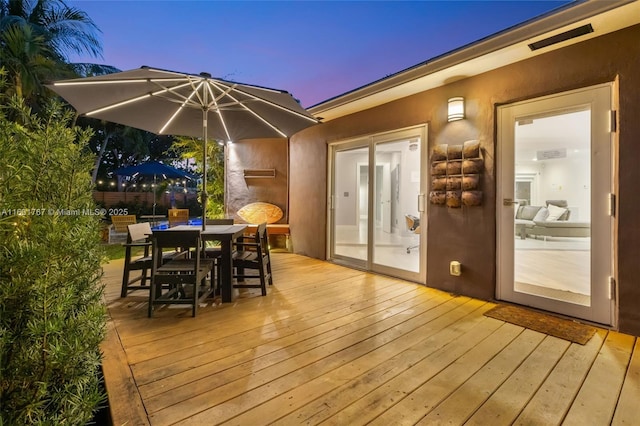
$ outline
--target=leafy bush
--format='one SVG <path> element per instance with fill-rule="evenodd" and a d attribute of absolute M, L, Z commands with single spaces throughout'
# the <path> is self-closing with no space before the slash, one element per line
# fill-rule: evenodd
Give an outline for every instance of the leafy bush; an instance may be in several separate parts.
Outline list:
<path fill-rule="evenodd" d="M 206 212 L 208 218 L 224 218 L 224 148 L 212 140 L 207 145 L 207 156 L 208 162 L 206 187 L 208 195 Z M 172 153 L 177 153 L 181 158 L 186 159 L 195 158 L 196 161 L 195 174 L 202 175 L 203 153 L 202 142 L 196 138 L 182 137 L 177 137 L 171 148 Z M 191 214 L 201 215 L 201 207 L 202 201 L 200 196 L 203 185 L 199 185 L 199 200 L 196 205 L 188 207 Z M 199 209 L 199 213 L 195 213 L 195 208 Z"/>
<path fill-rule="evenodd" d="M 95 215 L 95 205 L 92 199 L 90 173 L 94 159 L 85 149 L 91 133 L 69 125 L 73 116 L 58 105 L 50 106 L 36 117 L 16 100 L 10 116 L 21 118 L 19 123 L 8 120 L 6 107 L 0 116 L 0 424 L 86 424 L 105 397 L 99 386 L 98 374 L 101 358 L 99 347 L 105 332 L 105 312 L 100 281 L 102 252 L 99 241 L 100 216 Z"/>

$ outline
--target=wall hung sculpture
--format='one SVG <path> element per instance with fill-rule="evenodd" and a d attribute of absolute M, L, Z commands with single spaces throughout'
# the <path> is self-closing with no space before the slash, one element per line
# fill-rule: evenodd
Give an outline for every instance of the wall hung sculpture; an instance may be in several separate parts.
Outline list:
<path fill-rule="evenodd" d="M 478 140 L 469 140 L 460 145 L 441 144 L 434 147 L 431 157 L 431 172 L 432 184 L 429 198 L 431 203 L 437 205 L 445 205 L 452 208 L 457 208 L 464 206 L 477 206 L 482 204 L 482 192 L 480 188 L 481 177 L 484 167 L 484 162 L 480 155 L 480 144 Z"/>

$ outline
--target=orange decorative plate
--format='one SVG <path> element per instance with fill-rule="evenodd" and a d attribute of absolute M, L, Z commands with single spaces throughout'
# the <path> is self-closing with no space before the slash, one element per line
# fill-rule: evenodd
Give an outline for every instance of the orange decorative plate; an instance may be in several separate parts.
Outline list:
<path fill-rule="evenodd" d="M 255 224 L 259 224 L 265 222 L 269 224 L 279 221 L 283 216 L 283 211 L 277 206 L 269 203 L 261 202 L 257 202 L 246 205 L 236 212 L 246 223 Z"/>

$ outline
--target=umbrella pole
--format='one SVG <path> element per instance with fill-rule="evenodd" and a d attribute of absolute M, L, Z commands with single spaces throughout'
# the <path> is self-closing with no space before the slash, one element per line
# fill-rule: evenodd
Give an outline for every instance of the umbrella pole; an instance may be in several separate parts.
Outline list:
<path fill-rule="evenodd" d="M 156 175 L 154 172 L 154 183 L 152 188 L 153 200 L 152 216 L 153 216 L 152 220 L 153 226 L 155 226 L 156 206 Z"/>
<path fill-rule="evenodd" d="M 208 111 L 206 107 L 203 107 L 203 188 L 201 197 L 202 199 L 202 228 L 204 231 L 206 224 L 206 211 L 208 198 L 207 187 L 207 129 L 208 125 L 207 121 L 208 115 Z M 205 98 L 206 96 L 206 90 L 205 92 Z"/>

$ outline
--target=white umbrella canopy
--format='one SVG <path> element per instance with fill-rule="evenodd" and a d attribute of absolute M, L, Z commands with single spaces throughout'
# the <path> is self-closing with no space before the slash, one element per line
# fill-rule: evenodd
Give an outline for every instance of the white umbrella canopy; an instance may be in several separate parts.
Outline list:
<path fill-rule="evenodd" d="M 57 81 L 46 86 L 57 93 L 73 106 L 79 114 L 146 130 L 153 133 L 201 137 L 204 143 L 203 149 L 205 154 L 208 137 L 223 141 L 234 141 L 257 138 L 286 137 L 319 122 L 302 107 L 288 92 L 214 78 L 205 72 L 198 75 L 145 67 L 138 69 L 100 76 Z M 203 227 L 206 219 L 206 185 L 203 185 Z M 206 184 L 206 154 L 205 156 L 203 180 Z"/>

